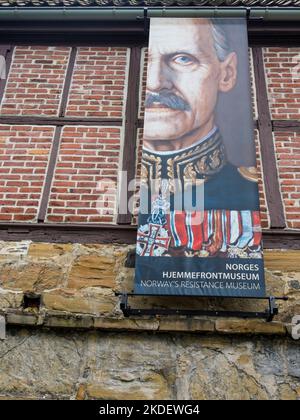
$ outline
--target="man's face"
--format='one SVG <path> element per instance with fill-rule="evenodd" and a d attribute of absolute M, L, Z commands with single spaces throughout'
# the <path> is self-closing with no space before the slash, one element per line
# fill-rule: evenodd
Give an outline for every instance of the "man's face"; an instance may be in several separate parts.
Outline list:
<path fill-rule="evenodd" d="M 145 110 L 145 122 L 144 137 L 146 141 L 167 140 L 174 140 L 195 134 L 198 139 L 212 129 L 214 124 L 214 109 L 216 105 L 219 90 L 227 91 L 232 88 L 235 76 L 233 67 L 229 72 L 224 63 L 220 62 L 216 54 L 210 21 L 205 19 L 156 19 L 152 24 L 151 40 L 149 50 Z M 231 77 L 230 89 L 223 89 L 222 81 Z"/>

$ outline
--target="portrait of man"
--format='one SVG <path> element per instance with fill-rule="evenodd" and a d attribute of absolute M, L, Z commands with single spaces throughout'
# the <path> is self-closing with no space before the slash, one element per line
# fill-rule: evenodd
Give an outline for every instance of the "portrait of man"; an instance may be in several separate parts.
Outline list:
<path fill-rule="evenodd" d="M 237 120 L 235 124 L 227 123 L 225 140 L 218 124 L 223 111 L 223 128 L 226 113 L 239 115 L 239 109 L 219 109 L 221 96 L 225 98 L 234 91 L 241 102 L 251 100 L 248 85 L 237 88 L 242 72 L 249 72 L 248 61 L 240 62 L 238 53 L 231 45 L 226 24 L 223 20 L 202 18 L 192 19 L 160 19 L 152 20 L 148 56 L 148 66 L 146 90 L 142 166 L 142 183 L 148 187 L 152 209 L 148 214 L 140 214 L 137 253 L 141 256 L 184 256 L 202 257 L 213 256 L 253 258 L 261 257 L 261 235 L 257 178 L 255 165 L 238 165 L 234 163 L 243 152 L 247 143 L 253 144 L 252 126 L 244 127 L 239 140 L 236 136 L 235 127 L 244 123 Z M 183 208 L 179 212 L 174 206 L 172 196 L 180 187 L 183 195 L 189 187 L 197 182 L 203 185 L 202 212 Z M 161 180 L 170 194 L 167 204 L 164 192 L 156 193 L 149 188 L 152 180 Z M 251 121 L 252 115 L 247 115 L 245 121 Z M 244 46 L 247 50 L 247 38 Z"/>

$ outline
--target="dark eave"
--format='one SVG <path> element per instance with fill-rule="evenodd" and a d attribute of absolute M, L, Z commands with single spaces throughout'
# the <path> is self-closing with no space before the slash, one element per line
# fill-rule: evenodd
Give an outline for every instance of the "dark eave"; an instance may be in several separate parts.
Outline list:
<path fill-rule="evenodd" d="M 189 7 L 196 6 L 200 7 L 204 6 L 211 7 L 232 7 L 236 6 L 253 7 L 300 7 L 300 0 L 0 0 L 0 6 L 3 7 L 81 7 L 93 7 L 97 6 L 112 7 L 132 6 L 137 7 L 159 7 L 163 6 L 168 7 L 172 7 L 176 6 L 183 7 Z"/>

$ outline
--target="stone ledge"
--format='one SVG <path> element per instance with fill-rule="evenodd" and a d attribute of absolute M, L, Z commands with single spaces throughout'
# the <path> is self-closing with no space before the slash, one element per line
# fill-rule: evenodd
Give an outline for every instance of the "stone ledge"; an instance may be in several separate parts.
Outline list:
<path fill-rule="evenodd" d="M 116 331 L 153 332 L 212 333 L 246 335 L 288 335 L 288 325 L 281 322 L 273 322 L 269 323 L 262 320 L 227 318 L 222 318 L 218 319 L 214 318 L 167 317 L 114 318 L 92 316 L 83 314 L 72 315 L 57 311 L 49 311 L 30 313 L 23 311 L 10 310 L 8 311 L 0 311 L 0 315 L 6 316 L 7 325 L 31 326 L 53 328 L 83 329 Z"/>
<path fill-rule="evenodd" d="M 217 332 L 231 334 L 248 334 L 279 335 L 283 335 L 287 334 L 287 329 L 284 323 L 278 322 L 267 322 L 259 320 L 253 319 L 242 320 L 238 319 L 220 319 L 216 321 L 215 326 Z"/>
<path fill-rule="evenodd" d="M 169 332 L 173 331 L 180 332 L 215 332 L 215 321 L 210 319 L 204 318 L 195 318 L 187 317 L 183 318 L 169 317 L 161 317 L 159 321 L 159 331 L 163 332 L 164 331 Z"/>

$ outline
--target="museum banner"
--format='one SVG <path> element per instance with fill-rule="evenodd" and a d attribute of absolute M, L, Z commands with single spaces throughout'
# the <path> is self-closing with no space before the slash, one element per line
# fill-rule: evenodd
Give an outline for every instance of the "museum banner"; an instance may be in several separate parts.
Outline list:
<path fill-rule="evenodd" d="M 264 269 L 254 134 L 248 46 L 246 20 L 242 18 L 229 19 L 183 18 L 153 18 L 150 23 L 150 41 L 146 57 L 148 61 L 141 170 L 140 199 L 136 255 L 135 294 L 260 297 L 265 295 Z"/>

